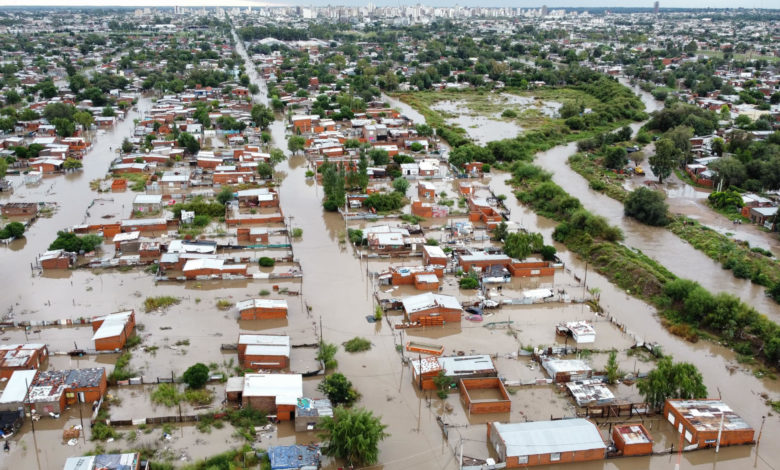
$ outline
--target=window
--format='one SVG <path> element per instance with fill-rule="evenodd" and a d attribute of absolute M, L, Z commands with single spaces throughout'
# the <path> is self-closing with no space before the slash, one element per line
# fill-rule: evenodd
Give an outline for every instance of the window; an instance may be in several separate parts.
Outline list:
<path fill-rule="evenodd" d="M 550 461 L 560 461 L 561 457 L 560 453 L 551 453 L 550 456 Z"/>
<path fill-rule="evenodd" d="M 528 456 L 518 456 L 518 464 L 527 464 L 528 462 Z"/>

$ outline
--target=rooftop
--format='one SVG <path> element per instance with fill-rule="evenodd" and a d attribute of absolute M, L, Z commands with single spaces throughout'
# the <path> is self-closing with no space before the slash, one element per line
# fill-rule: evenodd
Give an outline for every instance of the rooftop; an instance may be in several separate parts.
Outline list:
<path fill-rule="evenodd" d="M 288 309 L 287 301 L 283 299 L 247 299 L 249 300 L 240 301 L 236 303 L 236 305 L 239 311 L 251 308 L 281 308 Z"/>
<path fill-rule="evenodd" d="M 616 426 L 615 428 L 627 445 L 639 444 L 652 443 L 652 440 L 646 430 L 640 423 L 636 425 L 630 425 Z"/>
<path fill-rule="evenodd" d="M 402 300 L 403 308 L 407 314 L 437 307 L 441 307 L 449 309 L 461 309 L 461 303 L 453 296 L 430 293 L 425 293 L 416 296 L 408 297 Z"/>
<path fill-rule="evenodd" d="M 302 387 L 302 375 L 298 374 L 245 374 L 244 381 L 243 397 L 250 397 L 254 396 L 261 397 L 275 397 L 277 405 L 297 405 L 297 400 L 303 396 Z"/>
<path fill-rule="evenodd" d="M 726 404 L 722 401 L 713 399 L 699 399 L 697 400 L 668 400 L 668 404 L 675 409 L 698 431 L 717 431 L 720 427 L 721 416 L 725 414 L 723 425 L 723 429 L 728 431 L 741 430 L 749 430 L 753 428 L 749 425 Z"/>
<path fill-rule="evenodd" d="M 597 427 L 587 419 L 567 419 L 563 420 L 529 422 L 504 424 L 500 423 L 492 423 L 500 438 L 506 443 L 506 456 L 520 456 L 579 451 L 594 449 L 606 449 L 605 444 Z"/>

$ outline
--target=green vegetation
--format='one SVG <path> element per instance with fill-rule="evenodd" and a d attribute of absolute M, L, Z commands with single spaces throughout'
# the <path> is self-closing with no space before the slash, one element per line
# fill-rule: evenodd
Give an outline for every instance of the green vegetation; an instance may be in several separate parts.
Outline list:
<path fill-rule="evenodd" d="M 384 313 L 382 307 L 379 305 L 377 305 L 375 309 L 374 316 L 374 320 L 376 321 L 380 321 L 382 318 Z"/>
<path fill-rule="evenodd" d="M 85 235 L 80 237 L 71 232 L 58 231 L 56 240 L 49 246 L 49 250 L 53 250 L 62 249 L 69 252 L 79 253 L 83 250 L 85 252 L 91 252 L 98 248 L 102 243 L 102 237 L 91 234 Z"/>
<path fill-rule="evenodd" d="M 303 233 L 303 229 L 301 228 L 296 227 L 292 229 L 292 237 L 295 238 L 299 238 L 301 237 Z"/>
<path fill-rule="evenodd" d="M 168 296 L 159 296 L 157 297 L 147 297 L 144 302 L 144 306 L 145 312 L 149 313 L 149 312 L 160 309 L 164 309 L 177 304 L 182 300 L 176 297 Z"/>
<path fill-rule="evenodd" d="M 25 228 L 23 224 L 19 222 L 14 221 L 9 223 L 4 227 L 0 231 L 0 239 L 10 239 L 8 238 L 16 239 L 24 237 Z"/>
<path fill-rule="evenodd" d="M 368 196 L 364 201 L 364 206 L 368 207 L 380 212 L 397 210 L 403 207 L 406 202 L 404 195 L 399 192 L 395 191 L 390 193 L 374 193 Z"/>
<path fill-rule="evenodd" d="M 334 344 L 321 341 L 319 347 L 318 354 L 316 358 L 323 363 L 326 370 L 336 368 L 338 364 L 337 360 L 335 359 L 335 355 L 338 350 L 337 346 Z"/>
<path fill-rule="evenodd" d="M 245 470 L 258 468 L 259 460 L 255 451 L 248 445 L 238 449 L 230 450 L 197 462 L 181 467 L 181 470 Z M 151 470 L 156 470 L 153 466 Z"/>
<path fill-rule="evenodd" d="M 664 200 L 664 194 L 644 187 L 640 187 L 629 194 L 625 201 L 624 214 L 634 218 L 645 224 L 655 226 L 663 226 L 668 224 L 669 220 L 667 216 L 668 207 Z"/>
<path fill-rule="evenodd" d="M 659 410 L 667 398 L 683 398 L 687 399 L 707 397 L 707 389 L 703 382 L 702 375 L 692 363 L 673 363 L 671 357 L 663 357 L 657 363 L 656 369 L 650 372 L 646 378 L 639 381 L 637 387 L 647 403 Z"/>
<path fill-rule="evenodd" d="M 220 299 L 216 301 L 216 306 L 218 310 L 222 310 L 223 311 L 228 310 L 233 307 L 233 302 L 230 301 L 226 299 Z"/>
<path fill-rule="evenodd" d="M 479 277 L 474 271 L 470 271 L 467 275 L 463 276 L 459 281 L 459 287 L 462 289 L 479 289 L 480 285 Z"/>
<path fill-rule="evenodd" d="M 455 384 L 454 379 L 446 375 L 445 371 L 439 371 L 438 375 L 433 379 L 433 381 L 437 388 L 437 395 L 442 399 L 446 399 L 449 391 Z"/>
<path fill-rule="evenodd" d="M 132 353 L 125 351 L 118 358 L 113 371 L 109 375 L 107 379 L 110 383 L 114 384 L 118 381 L 127 380 L 136 375 L 136 372 L 129 368 L 129 363 L 132 358 Z"/>
<path fill-rule="evenodd" d="M 359 246 L 363 244 L 363 234 L 362 230 L 358 229 L 348 229 L 348 237 L 351 243 L 356 246 Z"/>
<path fill-rule="evenodd" d="M 91 429 L 91 435 L 90 440 L 95 441 L 105 441 L 109 439 L 113 439 L 115 440 L 121 438 L 121 434 L 117 432 L 114 428 L 103 421 L 97 420 Z"/>
<path fill-rule="evenodd" d="M 267 257 L 261 257 L 258 262 L 260 266 L 265 267 L 272 267 L 275 265 L 275 261 L 273 258 Z"/>
<path fill-rule="evenodd" d="M 325 394 L 334 405 L 341 405 L 350 406 L 358 399 L 359 395 L 353 387 L 351 382 L 342 373 L 335 373 L 326 376 L 316 389 Z"/>
<path fill-rule="evenodd" d="M 605 369 L 608 384 L 615 384 L 621 377 L 617 360 L 617 351 L 613 349 L 610 353 Z"/>
<path fill-rule="evenodd" d="M 320 422 L 321 431 L 320 438 L 326 441 L 322 451 L 326 455 L 343 459 L 350 465 L 364 466 L 375 464 L 378 460 L 378 445 L 380 441 L 389 436 L 385 431 L 386 427 L 381 421 L 370 412 L 364 409 L 348 409 L 341 407 L 336 407 L 332 417 L 325 417 Z"/>
<path fill-rule="evenodd" d="M 202 215 L 212 217 L 225 217 L 225 206 L 219 202 L 206 202 L 202 197 L 198 196 L 190 202 L 184 203 L 179 203 L 175 204 L 170 208 L 173 213 L 175 219 L 181 219 L 181 210 L 194 212 L 196 216 Z"/>
<path fill-rule="evenodd" d="M 204 387 L 209 378 L 209 368 L 204 364 L 200 363 L 196 363 L 185 371 L 182 377 L 183 382 L 187 384 L 190 389 L 200 389 Z"/>
<path fill-rule="evenodd" d="M 166 407 L 173 407 L 179 404 L 184 397 L 178 390 L 175 384 L 169 383 L 161 383 L 153 390 L 150 396 L 152 403 L 162 405 Z"/>
<path fill-rule="evenodd" d="M 367 339 L 360 337 L 356 337 L 349 340 L 343 344 L 345 351 L 352 353 L 366 351 L 371 349 L 372 343 Z"/>
<path fill-rule="evenodd" d="M 266 414 L 263 412 L 250 407 L 237 410 L 229 410 L 227 413 L 227 419 L 236 430 L 236 435 L 243 438 L 248 441 L 255 441 L 255 427 L 265 425 L 267 422 Z"/>

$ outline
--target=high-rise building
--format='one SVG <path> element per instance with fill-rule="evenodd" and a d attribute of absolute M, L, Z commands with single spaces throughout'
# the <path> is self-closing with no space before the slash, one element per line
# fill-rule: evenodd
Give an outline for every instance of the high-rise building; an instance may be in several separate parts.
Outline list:
<path fill-rule="evenodd" d="M 655 1 L 654 4 L 654 13 L 657 14 L 659 13 L 659 1 Z"/>
<path fill-rule="evenodd" d="M 547 16 L 548 12 L 548 7 L 545 5 L 544 4 L 541 8 L 541 16 Z"/>

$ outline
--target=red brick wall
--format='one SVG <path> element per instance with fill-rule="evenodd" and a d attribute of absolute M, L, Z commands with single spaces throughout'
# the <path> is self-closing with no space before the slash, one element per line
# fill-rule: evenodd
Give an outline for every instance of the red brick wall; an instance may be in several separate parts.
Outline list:
<path fill-rule="evenodd" d="M 255 308 L 254 307 L 241 310 L 240 315 L 242 320 L 259 320 L 268 319 L 287 318 L 287 309 L 283 308 Z"/>

